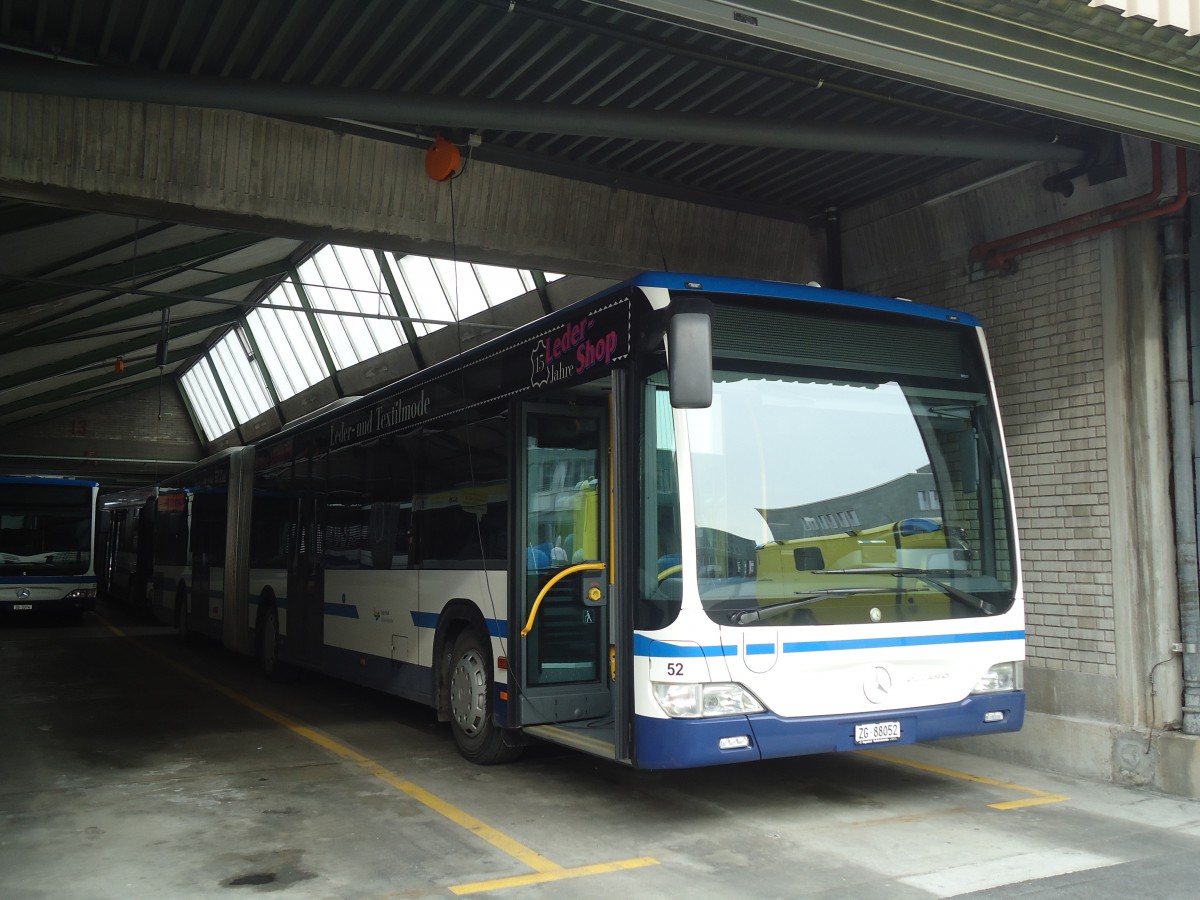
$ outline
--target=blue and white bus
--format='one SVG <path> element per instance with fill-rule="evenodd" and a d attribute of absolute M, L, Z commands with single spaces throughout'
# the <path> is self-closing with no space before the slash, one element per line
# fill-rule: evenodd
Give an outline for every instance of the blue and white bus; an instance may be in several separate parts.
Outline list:
<path fill-rule="evenodd" d="M 1017 730 L 1023 723 L 1023 602 L 1012 494 L 987 351 L 979 323 L 964 313 L 898 300 L 775 282 L 657 273 L 643 275 L 206 465 L 175 483 L 224 511 L 195 545 L 208 554 L 206 586 L 182 577 L 161 586 L 162 605 L 185 609 L 185 625 L 259 657 L 269 673 L 300 665 L 427 703 L 447 722 L 463 755 L 482 764 L 510 759 L 530 735 L 644 769 L 699 766 Z M 199 552 L 171 571 L 198 571 Z M 159 500 L 183 511 L 189 500 Z"/>
<path fill-rule="evenodd" d="M 22 614 L 52 613 L 75 617 L 95 608 L 97 583 L 94 561 L 95 519 L 98 483 L 57 477 L 29 476 L 0 476 L 0 611 Z"/>

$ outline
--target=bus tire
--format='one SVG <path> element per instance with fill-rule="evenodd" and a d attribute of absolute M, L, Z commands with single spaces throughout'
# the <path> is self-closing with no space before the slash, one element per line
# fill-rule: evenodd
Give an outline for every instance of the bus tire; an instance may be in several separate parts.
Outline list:
<path fill-rule="evenodd" d="M 280 636 L 278 612 L 275 604 L 271 603 L 264 608 L 257 631 L 258 641 L 258 657 L 260 669 L 268 680 L 279 682 L 291 680 L 295 674 L 294 668 L 280 659 Z"/>
<path fill-rule="evenodd" d="M 493 718 L 494 682 L 490 648 L 474 629 L 467 628 L 456 638 L 450 658 L 448 674 L 451 728 L 459 753 L 469 761 L 482 765 L 492 765 L 512 761 L 522 752 L 523 742 L 518 733 L 497 726 Z"/>

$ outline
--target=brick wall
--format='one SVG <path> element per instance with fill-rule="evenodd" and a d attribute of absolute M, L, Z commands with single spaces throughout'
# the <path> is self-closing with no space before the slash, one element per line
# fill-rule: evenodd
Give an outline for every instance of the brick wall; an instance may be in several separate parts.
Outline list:
<path fill-rule="evenodd" d="M 108 488 L 120 484 L 151 484 L 157 475 L 165 476 L 179 470 L 179 466 L 155 466 L 153 461 L 196 461 L 204 455 L 174 382 L 169 380 L 160 393 L 156 384 L 137 392 L 102 403 L 79 408 L 23 426 L 0 429 L 0 454 L 8 458 L 0 461 L 0 470 L 70 475 L 95 479 Z M 18 466 L 15 457 L 26 457 Z"/>
<path fill-rule="evenodd" d="M 892 275 L 876 284 L 854 284 L 858 289 L 907 297 L 917 301 L 961 309 L 977 316 L 984 323 L 999 394 L 1016 498 L 1027 606 L 1028 650 L 1031 666 L 1094 675 L 1115 675 L 1116 663 L 1105 423 L 1104 373 L 1099 245 L 1094 239 L 1022 258 L 1017 273 L 971 280 L 963 256 Z"/>

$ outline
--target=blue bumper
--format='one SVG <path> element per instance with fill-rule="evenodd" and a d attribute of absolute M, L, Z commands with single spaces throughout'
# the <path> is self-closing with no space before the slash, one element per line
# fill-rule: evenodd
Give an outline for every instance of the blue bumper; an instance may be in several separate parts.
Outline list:
<path fill-rule="evenodd" d="M 636 767 L 646 769 L 686 768 L 914 743 L 945 738 L 1019 731 L 1023 724 L 1026 697 L 1023 691 L 972 696 L 956 704 L 867 714 L 797 718 L 784 718 L 770 714 L 702 719 L 659 719 L 636 716 L 634 734 Z M 858 745 L 854 742 L 855 724 L 900 721 L 901 738 L 886 743 Z M 721 750 L 719 742 L 724 738 L 748 737 L 748 746 Z M 1004 715 L 999 721 L 987 722 L 983 719 L 987 713 Z"/>

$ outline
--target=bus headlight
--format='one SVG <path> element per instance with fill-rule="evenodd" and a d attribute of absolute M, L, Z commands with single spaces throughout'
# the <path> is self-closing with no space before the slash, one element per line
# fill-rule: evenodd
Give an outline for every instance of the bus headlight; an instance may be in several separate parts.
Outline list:
<path fill-rule="evenodd" d="M 674 718 L 689 718 L 714 717 L 762 712 L 766 708 L 747 690 L 737 683 L 715 683 L 691 684 L 654 682 L 652 686 L 656 700 L 667 715 Z"/>
<path fill-rule="evenodd" d="M 974 694 L 994 693 L 1019 690 L 1023 689 L 1023 664 L 1019 662 L 1007 662 L 994 665 L 989 670 L 979 681 L 971 692 Z"/>
<path fill-rule="evenodd" d="M 70 592 L 63 598 L 67 600 L 93 599 L 96 595 L 96 590 L 91 588 L 87 589 L 77 589 Z"/>

